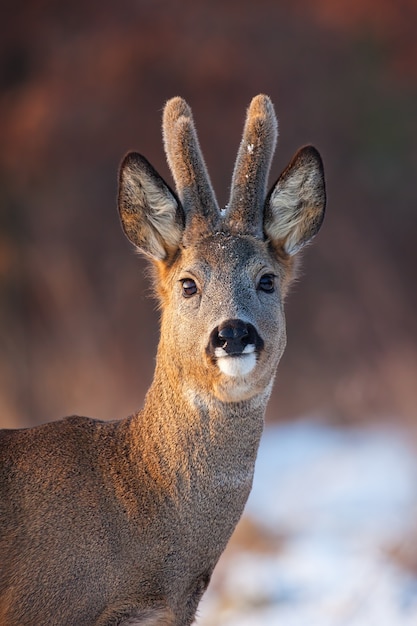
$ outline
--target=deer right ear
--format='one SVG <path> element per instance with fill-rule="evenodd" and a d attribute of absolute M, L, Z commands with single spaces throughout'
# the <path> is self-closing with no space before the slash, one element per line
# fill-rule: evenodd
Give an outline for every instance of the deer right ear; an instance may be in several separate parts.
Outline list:
<path fill-rule="evenodd" d="M 319 152 L 312 146 L 305 146 L 299 150 L 271 190 L 266 200 L 264 212 L 264 231 L 267 238 L 291 256 L 295 254 L 315 236 L 320 229 L 324 216 L 326 200 L 324 174 L 322 161 Z"/>
<path fill-rule="evenodd" d="M 183 234 L 185 220 L 181 204 L 173 192 L 152 166 L 142 155 L 132 152 L 127 155 L 123 161 L 120 169 L 118 206 L 123 229 L 127 237 L 141 252 L 155 260 L 163 260 L 175 252 L 179 245 Z"/>

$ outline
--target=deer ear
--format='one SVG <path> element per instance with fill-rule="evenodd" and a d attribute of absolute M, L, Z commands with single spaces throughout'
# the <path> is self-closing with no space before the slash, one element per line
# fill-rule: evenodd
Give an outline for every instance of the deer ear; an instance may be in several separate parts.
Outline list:
<path fill-rule="evenodd" d="M 178 247 L 182 237 L 184 226 L 184 214 L 180 203 L 174 193 L 159 175 L 149 162 L 141 155 L 132 152 L 127 155 L 123 161 L 120 169 L 118 206 L 123 230 L 130 241 L 142 252 L 155 260 L 164 260 L 173 253 Z"/>
<path fill-rule="evenodd" d="M 276 245 L 281 247 L 289 256 L 293 255 L 305 245 L 316 235 L 320 228 L 324 217 L 326 198 L 323 166 L 321 158 L 317 150 L 312 146 L 305 146 L 299 150 L 271 190 L 266 200 L 264 214 L 264 230 L 266 237 Z"/>

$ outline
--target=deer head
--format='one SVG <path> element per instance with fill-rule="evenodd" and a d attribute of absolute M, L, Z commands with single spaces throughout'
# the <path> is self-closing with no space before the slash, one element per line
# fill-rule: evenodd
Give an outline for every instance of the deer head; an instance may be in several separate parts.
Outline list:
<path fill-rule="evenodd" d="M 268 177 L 277 137 L 277 123 L 272 103 L 266 95 L 257 95 L 250 104 L 233 174 L 229 204 L 220 211 L 207 171 L 200 148 L 190 108 L 182 98 L 173 98 L 166 104 L 163 119 L 163 133 L 166 155 L 176 186 L 176 194 L 144 157 L 130 152 L 123 161 L 120 172 L 119 211 L 124 232 L 136 248 L 151 260 L 156 270 L 154 278 L 162 309 L 162 324 L 157 366 L 180 394 L 214 397 L 223 402 L 237 402 L 269 394 L 276 367 L 287 343 L 283 305 L 288 286 L 294 273 L 296 253 L 312 239 L 321 226 L 325 207 L 325 188 L 322 162 L 319 153 L 311 145 L 301 148 L 267 194 Z"/>

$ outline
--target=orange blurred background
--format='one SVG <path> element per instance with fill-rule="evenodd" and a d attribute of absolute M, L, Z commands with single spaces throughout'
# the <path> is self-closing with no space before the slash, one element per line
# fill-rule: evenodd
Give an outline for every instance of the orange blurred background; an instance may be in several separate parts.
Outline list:
<path fill-rule="evenodd" d="M 268 0 L 184 0 L 170 3 L 159 0 L 74 0 L 68 4 L 45 0 L 25 0 L 3 6 L 0 45 L 0 408 L 2 427 L 25 426 L 76 413 L 105 418 L 123 417 L 139 408 L 152 376 L 158 333 L 158 313 L 150 295 L 144 261 L 133 254 L 119 227 L 116 209 L 117 169 L 123 154 L 131 148 L 143 153 L 167 181 L 171 182 L 162 147 L 160 127 L 162 105 L 170 96 L 181 95 L 191 103 L 208 167 L 220 202 L 225 203 L 246 108 L 252 96 L 262 91 L 272 96 L 280 122 L 280 138 L 271 178 L 276 178 L 300 145 L 313 142 L 324 158 L 328 190 L 328 213 L 321 233 L 305 255 L 303 275 L 294 287 L 287 304 L 289 346 L 281 364 L 268 414 L 270 420 L 313 414 L 346 421 L 378 417 L 415 420 L 417 401 L 416 291 L 417 239 L 417 5 L 415 0 L 295 0 L 291 3 Z"/>

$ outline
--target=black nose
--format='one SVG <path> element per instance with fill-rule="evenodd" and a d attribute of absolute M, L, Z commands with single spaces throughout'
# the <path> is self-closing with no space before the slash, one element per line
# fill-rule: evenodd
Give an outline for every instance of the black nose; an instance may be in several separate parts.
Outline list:
<path fill-rule="evenodd" d="M 258 351 L 262 347 L 263 343 L 254 326 L 239 319 L 231 319 L 224 322 L 214 329 L 210 336 L 210 340 L 208 349 L 214 356 L 216 348 L 221 348 L 229 355 L 240 355 L 244 351 L 245 347 L 252 343 Z"/>

